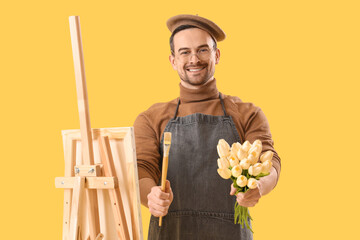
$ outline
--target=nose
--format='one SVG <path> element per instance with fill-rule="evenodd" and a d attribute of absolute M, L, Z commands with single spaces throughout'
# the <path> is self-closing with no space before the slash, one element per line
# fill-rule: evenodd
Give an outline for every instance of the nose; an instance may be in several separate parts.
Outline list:
<path fill-rule="evenodd" d="M 192 64 L 200 62 L 200 60 L 198 56 L 198 54 L 194 53 L 196 54 L 191 54 L 190 59 L 190 64 Z"/>

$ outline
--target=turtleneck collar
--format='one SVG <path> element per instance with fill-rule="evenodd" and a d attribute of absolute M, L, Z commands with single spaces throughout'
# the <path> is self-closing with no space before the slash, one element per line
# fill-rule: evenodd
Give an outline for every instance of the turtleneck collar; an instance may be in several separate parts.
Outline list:
<path fill-rule="evenodd" d="M 201 86 L 197 89 L 191 89 L 184 87 L 181 83 L 179 84 L 180 88 L 180 100 L 182 103 L 191 102 L 195 102 L 207 100 L 211 99 L 215 99 L 219 97 L 219 92 L 216 85 L 216 79 L 214 78 L 213 80 Z"/>

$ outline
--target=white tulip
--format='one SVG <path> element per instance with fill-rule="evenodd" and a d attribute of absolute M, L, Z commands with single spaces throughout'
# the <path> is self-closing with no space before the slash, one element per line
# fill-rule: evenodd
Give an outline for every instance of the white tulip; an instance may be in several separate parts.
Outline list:
<path fill-rule="evenodd" d="M 219 175 L 224 179 L 229 179 L 231 177 L 231 173 L 232 174 L 230 169 L 226 168 L 222 169 L 217 169 Z"/>
<path fill-rule="evenodd" d="M 253 146 L 249 149 L 249 155 L 253 155 L 257 160 L 255 161 L 257 161 L 260 155 L 262 148 L 261 146 L 257 145 Z"/>
<path fill-rule="evenodd" d="M 241 175 L 237 178 L 236 183 L 237 185 L 241 187 L 245 187 L 248 183 L 248 179 L 245 177 L 247 176 Z"/>
<path fill-rule="evenodd" d="M 247 158 L 248 154 L 248 153 L 241 148 L 240 148 L 238 152 L 237 151 L 237 156 L 240 161 L 245 158 Z"/>
<path fill-rule="evenodd" d="M 272 160 L 273 156 L 273 152 L 270 150 L 261 155 L 260 160 L 262 162 L 264 162 L 268 160 Z"/>
<path fill-rule="evenodd" d="M 240 165 L 237 165 L 233 167 L 231 171 L 232 172 L 232 176 L 236 177 L 236 178 L 240 176 L 242 173 L 242 169 Z"/>
<path fill-rule="evenodd" d="M 238 151 L 241 149 L 241 144 L 238 142 L 234 143 L 233 143 L 231 147 L 231 154 L 237 156 Z"/>
<path fill-rule="evenodd" d="M 261 172 L 265 174 L 269 173 L 272 166 L 272 161 L 270 160 L 266 160 L 266 161 L 262 163 L 262 170 Z"/>
<path fill-rule="evenodd" d="M 248 171 L 250 175 L 255 176 L 259 175 L 262 171 L 262 164 L 260 163 L 256 163 L 256 164 L 249 167 Z"/>
<path fill-rule="evenodd" d="M 257 139 L 257 140 L 254 141 L 252 145 L 253 146 L 258 146 L 262 147 L 262 142 L 261 141 Z"/>
<path fill-rule="evenodd" d="M 250 178 L 247 183 L 247 185 L 250 189 L 254 189 L 258 187 L 258 183 L 256 179 L 254 178 Z"/>
<path fill-rule="evenodd" d="M 250 162 L 246 157 L 245 159 L 244 159 L 240 161 L 240 165 L 242 169 L 248 169 L 249 168 L 251 163 Z"/>
<path fill-rule="evenodd" d="M 242 146 L 241 148 L 246 152 L 248 152 L 249 148 L 250 150 L 251 144 L 248 142 L 250 141 L 245 141 Z"/>
<path fill-rule="evenodd" d="M 250 154 L 249 154 L 247 158 L 252 166 L 253 164 L 257 163 L 257 159 L 254 155 Z"/>
<path fill-rule="evenodd" d="M 226 158 L 222 157 L 223 158 L 218 158 L 217 163 L 218 163 L 218 167 L 222 169 L 224 168 L 228 168 L 230 167 L 230 163 L 229 162 Z"/>
<path fill-rule="evenodd" d="M 230 147 L 228 143 L 223 139 L 220 139 L 217 146 L 217 151 L 220 157 L 228 157 L 230 154 Z"/>
<path fill-rule="evenodd" d="M 230 166 L 233 167 L 234 167 L 234 166 L 239 164 L 239 161 L 236 156 L 235 156 L 231 154 L 228 158 L 229 162 L 230 162 Z"/>
<path fill-rule="evenodd" d="M 250 156 L 250 154 L 255 156 L 258 151 L 258 146 L 253 146 L 249 149 L 248 153 Z"/>

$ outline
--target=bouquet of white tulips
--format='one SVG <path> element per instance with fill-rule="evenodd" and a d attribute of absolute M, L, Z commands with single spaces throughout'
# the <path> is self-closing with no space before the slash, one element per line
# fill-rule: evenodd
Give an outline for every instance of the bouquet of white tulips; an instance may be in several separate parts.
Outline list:
<path fill-rule="evenodd" d="M 258 180 L 262 177 L 269 175 L 270 170 L 272 166 L 273 151 L 268 151 L 261 155 L 262 149 L 262 144 L 260 140 L 255 140 L 252 145 L 246 140 L 242 145 L 238 142 L 232 144 L 231 149 L 227 142 L 223 139 L 220 139 L 217 146 L 217 150 L 219 157 L 217 161 L 218 165 L 218 173 L 222 178 L 227 179 L 231 178 L 233 185 L 236 190 L 236 194 L 240 192 L 246 193 L 245 192 L 250 189 L 254 189 L 258 187 Z M 235 201 L 234 211 L 235 209 L 234 222 L 244 226 L 245 222 L 246 227 L 252 231 L 247 221 L 248 216 L 252 221 L 252 219 L 248 212 L 248 208 L 240 205 Z M 260 159 L 261 163 L 257 161 Z"/>

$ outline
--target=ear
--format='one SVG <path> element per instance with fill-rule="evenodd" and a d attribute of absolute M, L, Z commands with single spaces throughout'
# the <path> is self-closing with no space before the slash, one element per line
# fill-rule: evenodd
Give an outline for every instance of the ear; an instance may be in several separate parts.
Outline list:
<path fill-rule="evenodd" d="M 174 70 L 178 70 L 177 69 L 175 62 L 175 58 L 171 53 L 169 56 L 169 60 Z"/>
<path fill-rule="evenodd" d="M 215 64 L 218 64 L 220 59 L 220 51 L 217 47 L 216 51 L 215 60 Z"/>

